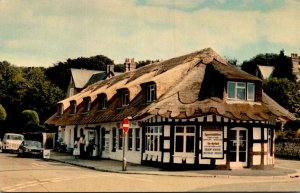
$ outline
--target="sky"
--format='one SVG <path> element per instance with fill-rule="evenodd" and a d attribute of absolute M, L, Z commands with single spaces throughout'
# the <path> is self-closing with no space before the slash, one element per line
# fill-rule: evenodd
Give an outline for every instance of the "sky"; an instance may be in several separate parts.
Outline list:
<path fill-rule="evenodd" d="M 223 57 L 230 59 L 237 59 L 239 64 L 261 53 L 279 53 L 282 49 L 288 57 L 292 53 L 300 53 L 300 0 L 49 0 L 45 1 L 35 0 L 0 0 L 0 61 L 7 61 L 16 66 L 50 67 L 59 62 L 65 62 L 68 58 L 89 57 L 97 55 L 103 55 L 113 60 L 117 64 L 124 63 L 125 58 L 133 58 L 137 61 L 144 60 L 165 60 L 210 47 Z"/>

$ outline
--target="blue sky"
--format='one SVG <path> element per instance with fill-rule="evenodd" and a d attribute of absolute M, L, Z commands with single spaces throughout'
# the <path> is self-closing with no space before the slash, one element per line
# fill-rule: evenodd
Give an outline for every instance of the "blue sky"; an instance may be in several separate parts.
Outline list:
<path fill-rule="evenodd" d="M 46 1 L 32 0 L 0 0 L 0 61 L 7 61 L 17 66 L 41 66 L 48 67 L 60 61 L 65 61 L 69 58 L 88 57 L 102 54 L 114 60 L 116 64 L 121 63 L 128 57 L 138 60 L 155 59 L 167 59 L 193 52 L 204 48 L 210 47 L 224 57 L 237 59 L 239 63 L 250 59 L 258 53 L 277 53 L 284 48 L 286 56 L 292 53 L 300 53 L 300 0 L 108 0 L 50 0 Z"/>

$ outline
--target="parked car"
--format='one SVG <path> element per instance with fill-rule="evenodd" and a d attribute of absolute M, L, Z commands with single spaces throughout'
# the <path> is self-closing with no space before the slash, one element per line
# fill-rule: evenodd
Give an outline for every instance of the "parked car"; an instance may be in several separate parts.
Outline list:
<path fill-rule="evenodd" d="M 14 152 L 18 151 L 18 149 L 20 145 L 24 139 L 24 136 L 20 134 L 12 133 L 5 133 L 3 138 L 2 145 L 2 150 L 3 152 L 14 151 Z"/>
<path fill-rule="evenodd" d="M 24 140 L 21 144 L 18 149 L 18 155 L 19 157 L 24 156 L 31 156 L 38 157 L 42 158 L 43 154 L 43 150 L 41 142 L 37 141 L 29 140 Z"/>

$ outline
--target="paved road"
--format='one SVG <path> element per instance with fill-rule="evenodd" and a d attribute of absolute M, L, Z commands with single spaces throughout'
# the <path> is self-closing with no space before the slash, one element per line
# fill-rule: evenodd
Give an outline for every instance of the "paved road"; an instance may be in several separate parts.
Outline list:
<path fill-rule="evenodd" d="M 11 192 L 74 192 L 78 191 L 83 192 L 96 192 L 125 191 L 129 192 L 154 191 L 214 191 L 300 191 L 300 182 L 299 177 L 281 176 L 274 177 L 266 176 L 236 176 L 228 178 L 224 176 L 212 177 L 193 177 L 171 176 L 150 175 L 140 174 L 127 174 L 104 172 L 78 167 L 62 163 L 32 158 L 19 158 L 14 154 L 8 154 L 0 153 L 0 191 Z M 285 167 L 293 166 L 298 167 L 299 162 L 292 161 L 291 164 L 281 164 Z"/>

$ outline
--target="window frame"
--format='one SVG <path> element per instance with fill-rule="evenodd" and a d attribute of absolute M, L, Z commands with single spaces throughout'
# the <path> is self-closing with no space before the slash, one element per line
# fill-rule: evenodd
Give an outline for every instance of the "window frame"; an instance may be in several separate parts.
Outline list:
<path fill-rule="evenodd" d="M 121 102 L 121 106 L 124 107 L 129 105 L 130 101 L 129 91 L 127 89 L 122 91 Z"/>
<path fill-rule="evenodd" d="M 76 102 L 77 101 L 74 100 L 70 101 L 70 109 L 71 107 L 70 111 L 71 109 L 70 114 L 72 115 L 76 114 L 76 109 L 77 111 L 76 106 Z"/>
<path fill-rule="evenodd" d="M 127 149 L 128 151 L 132 151 L 133 149 L 133 141 L 134 143 L 133 136 L 133 129 L 131 128 L 129 128 L 127 134 L 128 132 L 127 139 L 128 137 L 127 144 Z"/>
<path fill-rule="evenodd" d="M 141 144 L 140 146 L 141 140 L 141 132 L 140 134 L 141 130 L 140 128 L 135 128 L 135 149 L 136 151 L 140 151 L 141 149 Z"/>
<path fill-rule="evenodd" d="M 147 85 L 146 86 L 146 102 L 148 103 L 152 102 L 156 100 L 156 84 L 149 84 Z"/>
<path fill-rule="evenodd" d="M 227 99 L 233 101 L 245 101 L 254 102 L 255 100 L 255 84 L 254 82 L 250 82 L 232 81 L 228 81 L 227 84 Z M 239 98 L 239 94 L 241 90 L 245 90 L 243 92 L 244 97 L 243 98 Z M 250 85 L 252 85 L 252 88 L 253 92 L 254 93 L 250 94 Z M 234 90 L 232 91 L 230 91 L 231 86 L 232 87 L 232 85 Z M 235 96 L 231 97 L 232 93 Z"/>
<path fill-rule="evenodd" d="M 89 97 L 84 97 L 83 100 L 85 108 L 83 112 L 83 114 L 88 113 L 90 111 L 91 107 L 91 98 Z"/>
<path fill-rule="evenodd" d="M 145 151 L 150 152 L 161 152 L 161 143 L 163 143 L 162 138 L 163 138 L 162 133 L 162 126 L 158 125 L 160 126 L 146 126 L 145 141 Z M 156 140 L 158 141 L 155 141 Z"/>
<path fill-rule="evenodd" d="M 196 126 L 192 125 L 177 125 L 175 126 L 174 139 L 174 153 L 193 153 L 194 155 L 196 148 Z M 182 136 L 183 138 L 183 144 L 182 151 L 177 151 L 177 136 Z M 189 137 L 193 137 L 193 151 L 187 151 L 187 138 Z M 178 128 L 181 127 L 183 128 L 183 132 L 177 132 L 177 128 Z M 193 132 L 187 132 L 187 128 L 193 128 Z"/>
<path fill-rule="evenodd" d="M 99 94 L 98 97 L 99 106 L 98 109 L 99 111 L 104 110 L 107 108 L 108 104 L 107 98 L 106 94 L 102 93 L 103 94 Z"/>

